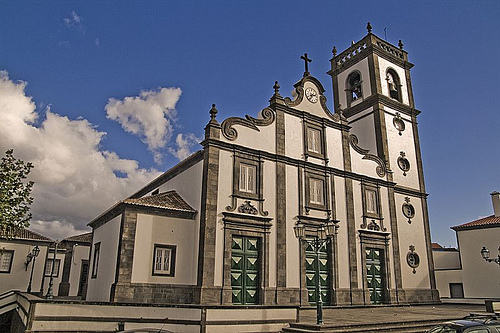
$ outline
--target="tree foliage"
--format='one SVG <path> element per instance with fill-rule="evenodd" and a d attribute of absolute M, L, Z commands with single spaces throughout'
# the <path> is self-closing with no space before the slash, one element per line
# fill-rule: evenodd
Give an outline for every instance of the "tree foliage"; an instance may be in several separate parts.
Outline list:
<path fill-rule="evenodd" d="M 30 212 L 30 206 L 33 201 L 31 194 L 34 182 L 25 180 L 33 167 L 32 163 L 27 163 L 21 160 L 17 159 L 13 156 L 13 149 L 9 149 L 1 159 L 0 168 L 0 234 L 7 236 L 13 236 L 19 230 L 29 226 L 29 222 L 32 216 Z"/>

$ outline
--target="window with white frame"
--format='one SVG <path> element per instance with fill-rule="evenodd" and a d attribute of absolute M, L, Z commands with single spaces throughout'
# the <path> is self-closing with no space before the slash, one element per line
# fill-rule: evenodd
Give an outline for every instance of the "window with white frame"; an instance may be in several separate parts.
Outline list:
<path fill-rule="evenodd" d="M 250 165 L 242 163 L 240 165 L 240 173 L 239 190 L 240 192 L 251 193 L 256 193 L 256 168 L 254 165 Z"/>
<path fill-rule="evenodd" d="M 10 273 L 12 265 L 13 258 L 14 252 L 13 250 L 0 250 L 0 273 Z"/>
<path fill-rule="evenodd" d="M 307 132 L 307 139 L 308 143 L 307 150 L 314 153 L 320 154 L 322 153 L 321 144 L 321 131 L 319 130 L 314 128 L 308 127 Z"/>
<path fill-rule="evenodd" d="M 323 180 L 312 178 L 309 179 L 309 184 L 310 188 L 309 189 L 310 193 L 309 200 L 311 204 L 322 205 L 324 204 L 324 187 Z"/>
<path fill-rule="evenodd" d="M 378 214 L 377 203 L 377 193 L 376 191 L 371 189 L 367 189 L 365 192 L 366 208 L 366 212 L 372 214 Z"/>
<path fill-rule="evenodd" d="M 152 274 L 154 275 L 169 276 L 173 277 L 175 273 L 175 264 L 176 246 L 170 245 L 166 245 L 154 244 L 154 251 L 153 270 Z"/>
<path fill-rule="evenodd" d="M 52 267 L 54 263 L 54 259 L 48 259 L 46 263 L 45 270 L 45 276 L 52 276 L 56 277 L 59 276 L 60 260 L 61 259 L 57 259 L 56 258 L 54 267 L 53 276 L 52 273 Z"/>

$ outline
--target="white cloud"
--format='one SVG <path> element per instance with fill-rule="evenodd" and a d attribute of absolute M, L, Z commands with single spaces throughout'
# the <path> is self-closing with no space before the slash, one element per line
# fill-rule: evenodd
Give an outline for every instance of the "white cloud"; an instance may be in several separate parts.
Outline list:
<path fill-rule="evenodd" d="M 74 11 L 70 12 L 70 17 L 66 18 L 63 19 L 65 26 L 69 28 L 73 28 L 77 30 L 79 32 L 83 34 L 85 34 L 85 26 L 83 23 L 83 19 Z"/>
<path fill-rule="evenodd" d="M 196 137 L 194 133 L 185 134 L 179 133 L 176 138 L 176 148 L 169 148 L 170 153 L 175 156 L 180 160 L 184 159 L 193 153 L 193 148 L 199 144 L 203 139 Z"/>
<path fill-rule="evenodd" d="M 123 159 L 113 152 L 103 151 L 98 147 L 105 133 L 97 131 L 93 125 L 84 119 L 71 120 L 67 117 L 56 114 L 46 107 L 46 119 L 38 126 L 33 125 L 37 118 L 36 106 L 30 97 L 25 94 L 26 83 L 21 81 L 15 82 L 9 79 L 7 72 L 0 70 L 0 152 L 2 156 L 7 149 L 14 148 L 14 157 L 34 163 L 34 168 L 29 177 L 35 184 L 32 195 L 35 199 L 32 206 L 34 230 L 51 237 L 60 239 L 76 232 L 83 232 L 88 222 L 118 201 L 123 199 L 160 174 L 156 169 L 147 170 L 139 168 L 138 161 Z M 115 172 L 120 172 L 120 177 L 115 176 Z"/>
<path fill-rule="evenodd" d="M 120 123 L 123 129 L 128 132 L 139 136 L 153 154 L 157 163 L 161 163 L 162 156 L 161 150 L 171 138 L 173 131 L 172 122 L 176 122 L 177 112 L 175 107 L 182 93 L 181 88 L 161 88 L 157 90 L 143 91 L 138 96 L 130 97 L 126 97 L 122 100 L 118 100 L 114 98 L 110 98 L 105 108 L 107 112 L 107 117 Z"/>

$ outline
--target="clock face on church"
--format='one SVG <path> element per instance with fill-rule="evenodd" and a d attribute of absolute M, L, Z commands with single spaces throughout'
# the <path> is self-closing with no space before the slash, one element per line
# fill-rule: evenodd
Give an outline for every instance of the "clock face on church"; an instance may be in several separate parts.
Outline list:
<path fill-rule="evenodd" d="M 312 88 L 308 87 L 305 91 L 306 98 L 312 103 L 316 103 L 318 100 L 318 95 L 316 91 Z"/>

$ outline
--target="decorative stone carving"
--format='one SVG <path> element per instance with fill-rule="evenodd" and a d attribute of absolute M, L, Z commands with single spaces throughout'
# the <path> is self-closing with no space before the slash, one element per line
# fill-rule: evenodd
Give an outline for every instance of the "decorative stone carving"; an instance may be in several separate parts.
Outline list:
<path fill-rule="evenodd" d="M 222 133 L 226 139 L 232 141 L 236 140 L 238 135 L 237 131 L 232 127 L 235 125 L 240 125 L 254 130 L 260 132 L 259 128 L 256 126 L 269 126 L 274 122 L 276 118 L 275 113 L 272 109 L 268 108 L 264 108 L 261 112 L 261 118 L 254 118 L 248 115 L 245 115 L 245 118 L 233 117 L 228 118 L 223 121 L 221 126 L 222 128 Z"/>
<path fill-rule="evenodd" d="M 415 216 L 415 209 L 411 203 L 410 202 L 410 198 L 408 197 L 405 198 L 405 203 L 403 203 L 402 208 L 403 215 L 407 218 L 408 218 L 408 223 L 410 224 L 412 223 L 411 219 Z"/>
<path fill-rule="evenodd" d="M 403 172 L 403 176 L 406 176 L 408 171 L 410 170 L 410 163 L 408 159 L 407 160 L 406 155 L 404 151 L 402 151 L 401 150 L 400 155 L 397 160 L 397 163 L 399 167 Z"/>
<path fill-rule="evenodd" d="M 363 156 L 364 154 L 363 159 L 365 159 L 373 161 L 379 165 L 376 168 L 377 175 L 380 177 L 384 177 L 389 170 L 387 168 L 384 161 L 382 159 L 375 155 L 371 154 L 369 154 L 369 150 L 364 149 L 358 146 L 358 138 L 353 134 L 352 133 L 349 137 L 349 141 L 354 150 Z"/>
<path fill-rule="evenodd" d="M 359 226 L 363 229 L 365 229 L 373 231 L 386 232 L 387 230 L 383 225 L 381 219 L 380 223 L 381 224 L 377 223 L 375 219 L 371 219 L 369 223 L 367 223 L 367 219 L 365 219 L 364 222 Z"/>
<path fill-rule="evenodd" d="M 416 274 L 416 269 L 419 265 L 420 264 L 420 260 L 419 256 L 415 251 L 415 246 L 410 244 L 409 249 L 410 252 L 408 252 L 406 257 L 407 263 L 412 269 L 413 267 L 413 274 Z"/>
<path fill-rule="evenodd" d="M 258 210 L 247 200 L 238 208 L 238 212 L 248 214 L 258 215 Z"/>
<path fill-rule="evenodd" d="M 396 112 L 396 116 L 393 119 L 393 123 L 394 127 L 398 130 L 400 137 L 402 134 L 402 133 L 405 129 L 405 124 L 399 112 Z"/>

